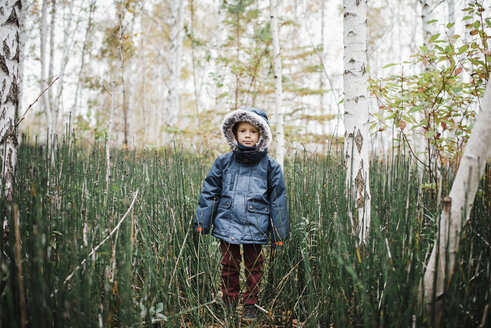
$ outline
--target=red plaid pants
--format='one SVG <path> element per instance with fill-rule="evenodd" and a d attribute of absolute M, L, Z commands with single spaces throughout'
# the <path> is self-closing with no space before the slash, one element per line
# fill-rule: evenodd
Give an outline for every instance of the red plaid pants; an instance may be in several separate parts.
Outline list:
<path fill-rule="evenodd" d="M 240 250 L 240 245 L 230 244 L 220 239 L 220 246 L 222 254 L 222 258 L 221 263 L 222 267 L 221 276 L 221 287 L 223 294 L 224 303 L 234 304 L 238 303 L 240 291 L 240 265 L 242 261 Z M 246 283 L 246 289 L 242 296 L 242 304 L 256 304 L 258 301 L 258 296 L 260 281 L 263 275 L 263 258 L 260 244 L 243 244 L 243 252 L 245 269 Z"/>

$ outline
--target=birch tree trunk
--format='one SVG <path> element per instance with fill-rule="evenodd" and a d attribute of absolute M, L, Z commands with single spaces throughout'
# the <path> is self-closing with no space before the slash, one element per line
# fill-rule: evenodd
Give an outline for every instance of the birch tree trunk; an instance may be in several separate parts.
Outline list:
<path fill-rule="evenodd" d="M 124 36 L 124 27 L 123 25 L 126 8 L 124 6 L 123 2 L 121 2 L 119 10 L 119 46 L 119 54 L 121 63 L 120 67 L 121 79 L 121 93 L 122 99 L 123 121 L 123 147 L 128 148 L 128 109 L 127 92 L 125 74 L 125 68 L 126 66 L 124 53 L 122 43 Z"/>
<path fill-rule="evenodd" d="M 47 83 L 50 83 L 54 78 L 54 67 L 55 35 L 55 25 L 57 8 L 56 7 L 56 0 L 51 0 L 50 24 L 49 31 L 49 58 L 47 77 Z M 52 135 L 56 132 L 53 128 L 57 119 L 53 109 L 52 89 L 48 88 L 45 93 L 49 108 L 50 120 L 50 125 L 46 126 L 51 130 L 49 131 Z"/>
<path fill-rule="evenodd" d="M 46 77 L 47 62 L 46 58 L 47 32 L 47 21 L 48 15 L 47 10 L 48 4 L 48 0 L 43 0 L 42 4 L 40 26 L 40 63 L 41 67 L 40 86 L 41 93 L 48 86 L 47 75 Z M 41 102 L 42 108 L 45 113 L 46 123 L 47 127 L 51 127 L 51 110 L 49 106 L 48 93 L 43 93 L 41 97 Z"/>
<path fill-rule="evenodd" d="M 448 23 L 455 23 L 455 0 L 447 0 L 448 10 Z M 455 26 L 454 25 L 449 28 L 448 33 L 449 40 L 453 43 L 454 39 L 455 30 Z"/>
<path fill-rule="evenodd" d="M 421 20 L 423 37 L 423 41 L 424 45 L 431 49 L 432 45 L 428 42 L 432 35 L 436 33 L 437 22 L 430 22 L 436 19 L 434 15 L 434 8 L 435 10 L 434 0 L 419 0 L 421 7 Z"/>
<path fill-rule="evenodd" d="M 469 220 L 474 199 L 487 161 L 491 153 L 491 83 L 488 82 L 482 101 L 481 111 L 477 115 L 475 124 L 463 154 L 460 165 L 448 197 L 445 198 L 443 211 L 440 218 L 438 234 L 424 276 L 424 291 L 425 301 L 428 307 L 435 306 L 435 326 L 439 326 L 441 316 L 440 307 L 445 291 L 445 282 L 451 279 L 459 244 L 462 227 L 466 225 Z"/>
<path fill-rule="evenodd" d="M 368 85 L 366 68 L 367 54 L 366 36 L 367 32 L 366 0 L 343 0 L 344 16 L 344 21 L 343 41 L 345 49 L 343 58 L 344 64 L 344 98 L 345 152 L 344 159 L 347 172 L 346 179 L 347 197 L 354 206 L 355 211 L 350 213 L 353 229 L 358 234 L 360 242 L 365 242 L 368 236 L 370 221 L 369 157 L 369 118 L 367 90 Z"/>
<path fill-rule="evenodd" d="M 184 0 L 174 0 L 170 2 L 170 12 L 171 16 L 170 27 L 170 52 L 169 69 L 168 92 L 167 124 L 170 126 L 176 126 L 178 122 L 178 116 L 180 108 L 179 99 L 181 66 L 182 56 L 183 30 L 183 16 Z"/>
<path fill-rule="evenodd" d="M 270 9 L 271 29 L 273 48 L 273 56 L 275 91 L 275 105 L 276 127 L 276 159 L 283 170 L 285 148 L 284 133 L 284 126 L 282 102 L 282 77 L 281 56 L 277 19 L 277 10 L 278 2 L 275 0 L 270 0 Z"/>
<path fill-rule="evenodd" d="M 89 7 L 88 17 L 85 32 L 84 40 L 80 56 L 81 58 L 76 87 L 74 96 L 74 100 L 71 111 L 75 117 L 78 113 L 79 104 L 78 103 L 81 91 L 80 92 L 83 76 L 83 70 L 85 66 L 85 58 L 87 54 L 88 43 L 92 30 L 94 24 L 93 21 L 93 15 L 95 11 L 96 7 L 96 0 L 91 0 Z"/>
<path fill-rule="evenodd" d="M 71 57 L 74 44 L 75 32 L 78 30 L 79 18 L 72 29 L 72 24 L 74 4 L 72 0 L 67 3 L 63 3 L 63 6 L 68 5 L 68 14 L 63 15 L 63 46 L 62 57 L 58 73 L 59 78 L 55 95 L 52 104 L 52 109 L 54 117 L 53 126 L 53 133 L 60 134 L 58 122 L 62 115 L 60 112 L 60 107 L 63 91 L 66 68 Z M 54 61 L 54 55 L 51 55 L 51 61 Z M 51 71 L 50 75 L 52 75 Z"/>
<path fill-rule="evenodd" d="M 2 166 L 2 172 L 0 178 L 0 185 L 5 186 L 2 194 L 7 200 L 12 201 L 15 170 L 17 155 L 16 121 L 19 102 L 19 89 L 20 79 L 19 70 L 20 46 L 20 25 L 21 9 L 22 5 L 21 0 L 4 0 L 0 2 L 0 42 L 3 46 L 0 49 L 0 139 L 0 143 Z"/>
<path fill-rule="evenodd" d="M 194 22 L 195 11 L 194 6 L 194 0 L 190 0 L 190 24 L 189 31 L 191 42 L 191 49 L 192 71 L 193 79 L 194 95 L 194 99 L 196 114 L 195 123 L 196 131 L 200 131 L 200 88 L 198 85 L 198 80 L 197 71 L 198 67 L 197 62 L 195 51 L 196 46 L 194 40 L 195 37 Z"/>
<path fill-rule="evenodd" d="M 227 33 L 224 22 L 226 18 L 225 11 L 223 7 L 223 0 L 216 0 L 214 3 L 217 15 L 215 29 L 216 33 L 212 36 L 212 46 L 210 52 L 213 59 L 213 71 L 215 75 L 215 79 L 213 88 L 214 102 L 214 108 L 219 112 L 225 111 L 225 103 L 221 95 L 223 92 L 220 86 L 225 84 L 228 78 L 226 75 L 226 70 L 221 58 L 225 56 L 224 46 L 223 45 L 227 37 Z"/>
<path fill-rule="evenodd" d="M 326 89 L 326 77 L 324 67 L 324 65 L 327 53 L 326 33 L 325 32 L 326 28 L 325 9 L 327 0 L 321 0 L 320 4 L 321 8 L 320 15 L 321 13 L 321 38 L 320 43 L 322 48 L 321 51 L 321 58 L 320 62 L 321 68 L 319 72 L 319 87 L 321 92 L 320 97 L 320 114 L 327 114 L 326 105 L 326 94 L 323 89 Z M 327 121 L 323 123 L 322 132 L 327 135 L 327 125 L 328 127 Z"/>

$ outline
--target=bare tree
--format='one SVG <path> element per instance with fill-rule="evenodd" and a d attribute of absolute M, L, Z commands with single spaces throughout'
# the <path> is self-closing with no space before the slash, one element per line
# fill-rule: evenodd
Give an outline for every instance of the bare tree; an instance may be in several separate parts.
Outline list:
<path fill-rule="evenodd" d="M 43 0 L 41 9 L 40 32 L 40 62 L 41 68 L 40 85 L 41 91 L 45 89 L 49 83 L 46 70 L 47 68 L 46 52 L 47 40 L 47 32 L 48 30 L 47 25 L 48 11 L 47 13 L 48 4 L 48 0 Z M 45 114 L 47 127 L 51 127 L 51 110 L 49 104 L 48 93 L 44 93 L 41 98 L 41 104 Z"/>
<path fill-rule="evenodd" d="M 367 53 L 366 32 L 367 28 L 366 11 L 366 0 L 343 0 L 344 16 L 344 24 L 343 41 L 345 48 L 344 57 L 344 98 L 345 152 L 344 159 L 347 172 L 346 179 L 346 185 L 348 192 L 348 199 L 354 204 L 355 212 L 350 214 L 354 229 L 358 234 L 360 241 L 365 242 L 367 238 L 370 224 L 370 199 L 369 176 L 369 114 L 367 89 L 368 85 L 367 62 Z"/>
<path fill-rule="evenodd" d="M 170 52 L 169 69 L 168 92 L 167 124 L 170 126 L 175 126 L 178 122 L 178 116 L 180 108 L 179 98 L 180 94 L 180 80 L 182 56 L 182 47 L 184 31 L 183 22 L 183 18 L 184 0 L 175 0 L 170 2 L 170 12 L 171 16 L 170 29 Z"/>
<path fill-rule="evenodd" d="M 453 24 L 455 24 L 455 0 L 447 0 L 448 12 L 448 23 Z M 454 40 L 455 29 L 454 25 L 451 25 L 448 32 L 448 36 L 452 43 Z"/>
<path fill-rule="evenodd" d="M 451 280 L 451 274 L 454 269 L 456 256 L 458 250 L 462 228 L 468 223 L 473 203 L 487 160 L 491 154 L 491 84 L 488 83 L 483 97 L 481 109 L 476 118 L 476 122 L 464 151 L 459 168 L 448 197 L 445 198 L 443 210 L 439 222 L 439 230 L 424 276 L 424 283 L 425 301 L 428 307 L 435 306 L 435 319 L 434 326 L 438 327 L 440 323 L 442 299 L 445 293 L 445 282 Z"/>
<path fill-rule="evenodd" d="M 96 0 L 91 0 L 89 7 L 89 9 L 87 21 L 87 25 L 85 30 L 85 34 L 80 56 L 80 67 L 78 73 L 78 77 L 74 97 L 73 105 L 71 110 L 74 115 L 77 114 L 78 108 L 78 103 L 80 95 L 81 89 L 82 80 L 83 72 L 85 65 L 85 60 L 87 55 L 88 49 L 88 45 L 91 33 L 94 25 L 93 18 L 96 7 Z"/>
<path fill-rule="evenodd" d="M 279 40 L 277 17 L 277 10 L 278 2 L 275 0 L 270 0 L 270 9 L 271 29 L 273 48 L 273 59 L 275 90 L 275 111 L 274 111 L 276 118 L 276 159 L 282 168 L 283 168 L 285 148 L 284 133 L 283 106 L 282 108 L 282 78 L 281 55 Z"/>

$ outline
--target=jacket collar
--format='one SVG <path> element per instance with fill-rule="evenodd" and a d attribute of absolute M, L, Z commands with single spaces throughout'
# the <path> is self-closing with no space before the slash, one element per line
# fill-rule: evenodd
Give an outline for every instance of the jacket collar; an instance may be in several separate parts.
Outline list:
<path fill-rule="evenodd" d="M 267 147 L 264 151 L 259 151 L 258 152 L 257 147 L 249 147 L 241 144 L 237 142 L 237 149 L 233 150 L 233 151 L 235 158 L 239 163 L 252 165 L 257 163 L 265 157 L 268 151 Z"/>

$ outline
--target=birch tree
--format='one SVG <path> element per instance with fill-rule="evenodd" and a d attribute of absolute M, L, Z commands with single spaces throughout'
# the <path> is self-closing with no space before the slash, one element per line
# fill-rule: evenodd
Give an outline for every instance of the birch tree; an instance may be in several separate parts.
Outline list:
<path fill-rule="evenodd" d="M 429 41 L 432 35 L 436 34 L 436 29 L 437 25 L 436 22 L 436 18 L 434 14 L 434 11 L 437 6 L 435 3 L 435 0 L 418 0 L 421 5 L 421 19 L 423 38 L 424 45 L 429 48 L 433 46 Z"/>
<path fill-rule="evenodd" d="M 170 26 L 170 50 L 168 92 L 167 124 L 170 126 L 175 126 L 178 121 L 178 115 L 180 107 L 179 101 L 180 81 L 181 69 L 183 34 L 184 36 L 183 16 L 184 0 L 174 0 L 170 2 L 170 13 L 171 17 Z"/>
<path fill-rule="evenodd" d="M 276 127 L 276 159 L 283 169 L 284 155 L 284 126 L 282 102 L 282 79 L 281 56 L 277 19 L 277 8 L 278 4 L 276 0 L 270 0 L 270 11 L 271 29 L 273 49 L 274 80 L 275 98 L 275 105 Z"/>
<path fill-rule="evenodd" d="M 353 230 L 357 232 L 361 243 L 367 240 L 370 223 L 370 199 L 369 176 L 369 118 L 367 89 L 368 85 L 366 66 L 367 58 L 367 50 L 366 35 L 367 31 L 366 10 L 366 0 L 343 0 L 343 10 L 344 14 L 343 25 L 343 41 L 345 50 L 343 58 L 344 64 L 344 102 L 345 148 L 344 161 L 347 172 L 346 177 L 346 185 L 348 198 L 354 206 L 354 210 L 350 214 Z"/>
<path fill-rule="evenodd" d="M 225 53 L 223 44 L 227 37 L 227 31 L 225 27 L 226 26 L 224 22 L 226 18 L 225 11 L 223 7 L 223 0 L 213 1 L 216 9 L 216 23 L 215 32 L 212 36 L 210 53 L 213 60 L 213 69 L 215 80 L 213 86 L 212 94 L 214 98 L 214 108 L 218 111 L 224 111 L 225 105 L 222 95 L 222 86 L 225 82 L 224 79 L 226 78 L 225 69 L 225 65 L 221 59 L 224 57 Z"/>
<path fill-rule="evenodd" d="M 455 24 L 455 0 L 447 0 L 448 12 L 448 23 L 453 24 Z M 452 24 L 448 30 L 448 37 L 451 42 L 455 41 L 454 40 L 455 28 Z"/>
<path fill-rule="evenodd" d="M 439 229 L 424 276 L 424 283 L 425 301 L 428 307 L 435 305 L 435 326 L 439 326 L 441 316 L 440 307 L 445 291 L 445 287 L 450 279 L 455 266 L 456 257 L 458 250 L 462 228 L 468 223 L 474 199 L 487 161 L 491 153 L 491 84 L 488 82 L 481 104 L 481 110 L 476 118 L 476 122 L 464 151 L 459 168 L 448 197 L 445 198 L 443 210 L 439 222 Z"/>
<path fill-rule="evenodd" d="M 40 63 L 41 67 L 40 86 L 41 91 L 45 89 L 49 83 L 47 80 L 47 62 L 46 57 L 47 35 L 47 22 L 48 14 L 47 10 L 48 6 L 48 0 L 43 0 L 41 9 L 40 32 Z M 41 97 L 41 104 L 45 114 L 47 127 L 51 127 L 51 111 L 49 107 L 48 93 L 44 93 Z"/>
<path fill-rule="evenodd" d="M 74 99 L 71 111 L 75 116 L 78 111 L 78 103 L 80 95 L 82 82 L 83 78 L 83 72 L 85 65 L 85 61 L 89 47 L 89 42 L 94 25 L 93 19 L 94 13 L 96 9 L 96 0 L 91 0 L 88 11 L 87 25 L 86 26 L 84 39 L 81 51 L 80 60 L 80 67 L 78 73 L 78 77 L 76 87 L 74 94 Z"/>
<path fill-rule="evenodd" d="M 22 5 L 21 0 L 5 0 L 0 2 L 0 42 L 3 46 L 0 49 L 0 141 L 2 168 L 0 185 L 4 185 L 3 196 L 8 200 L 12 201 L 15 169 L 17 157 L 16 117 L 18 112 L 20 79 L 19 70 L 20 46 L 20 25 L 21 9 Z"/>

